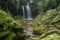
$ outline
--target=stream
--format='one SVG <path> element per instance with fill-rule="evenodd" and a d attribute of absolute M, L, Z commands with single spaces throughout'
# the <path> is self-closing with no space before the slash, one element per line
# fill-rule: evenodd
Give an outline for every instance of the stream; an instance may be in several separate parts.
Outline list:
<path fill-rule="evenodd" d="M 38 37 L 39 39 L 39 35 L 34 35 L 33 32 L 33 27 L 27 27 L 24 31 L 26 34 L 27 35 L 26 40 L 29 40 L 31 38 Z"/>
<path fill-rule="evenodd" d="M 24 31 L 28 37 L 34 37 L 35 35 L 33 33 L 33 27 L 27 27 Z"/>

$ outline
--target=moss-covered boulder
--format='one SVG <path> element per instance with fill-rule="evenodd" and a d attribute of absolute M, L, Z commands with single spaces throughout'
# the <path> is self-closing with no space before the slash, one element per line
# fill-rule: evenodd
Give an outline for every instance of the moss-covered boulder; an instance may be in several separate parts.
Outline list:
<path fill-rule="evenodd" d="M 40 35 L 44 33 L 45 31 L 45 27 L 41 26 L 37 26 L 39 27 L 34 27 L 33 30 L 33 34 L 38 35 Z"/>

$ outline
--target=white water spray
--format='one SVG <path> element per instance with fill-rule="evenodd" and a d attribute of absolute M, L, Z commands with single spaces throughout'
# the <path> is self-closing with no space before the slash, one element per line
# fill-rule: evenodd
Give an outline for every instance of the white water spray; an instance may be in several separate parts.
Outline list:
<path fill-rule="evenodd" d="M 31 10 L 28 2 L 26 6 L 27 14 L 27 20 L 32 20 Z"/>
<path fill-rule="evenodd" d="M 23 12 L 23 20 L 26 20 L 25 12 L 24 7 L 25 6 L 22 6 Z"/>

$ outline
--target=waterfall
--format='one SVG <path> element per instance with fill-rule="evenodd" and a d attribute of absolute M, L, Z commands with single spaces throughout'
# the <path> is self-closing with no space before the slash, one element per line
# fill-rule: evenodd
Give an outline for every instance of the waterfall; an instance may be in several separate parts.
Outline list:
<path fill-rule="evenodd" d="M 26 20 L 25 13 L 24 6 L 22 6 L 23 12 L 23 20 Z"/>
<path fill-rule="evenodd" d="M 26 6 L 27 16 L 27 20 L 32 20 L 31 10 L 28 2 Z"/>
<path fill-rule="evenodd" d="M 22 5 L 23 13 L 23 20 L 32 20 L 31 10 L 29 4 L 30 3 L 27 3 L 26 8 L 26 13 L 25 11 L 25 7 L 23 6 Z"/>

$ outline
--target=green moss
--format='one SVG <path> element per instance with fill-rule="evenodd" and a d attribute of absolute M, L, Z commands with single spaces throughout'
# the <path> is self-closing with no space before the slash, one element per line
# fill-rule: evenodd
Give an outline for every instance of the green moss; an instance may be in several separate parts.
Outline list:
<path fill-rule="evenodd" d="M 43 34 L 45 30 L 45 28 L 43 27 L 34 27 L 33 32 L 35 34 L 40 35 L 38 34 Z"/>
<path fill-rule="evenodd" d="M 28 39 L 30 40 L 39 40 L 39 38 L 35 38 L 37 37 L 33 38 Z"/>

